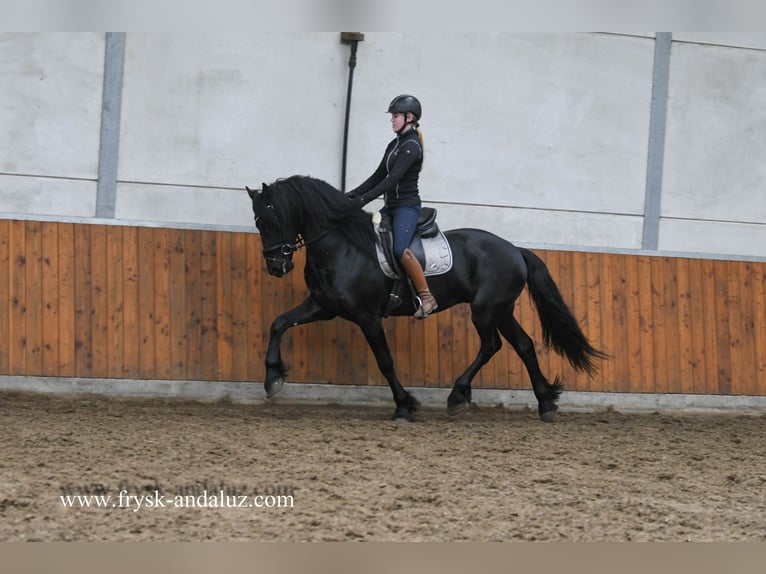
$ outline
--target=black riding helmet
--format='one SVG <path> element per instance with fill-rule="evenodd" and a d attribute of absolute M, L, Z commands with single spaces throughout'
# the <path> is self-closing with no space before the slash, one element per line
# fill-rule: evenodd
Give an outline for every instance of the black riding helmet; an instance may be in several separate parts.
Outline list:
<path fill-rule="evenodd" d="M 422 111 L 421 105 L 418 99 L 411 95 L 405 95 L 407 94 L 398 96 L 392 100 L 388 108 L 388 113 L 411 113 L 416 117 L 416 121 L 420 120 Z"/>

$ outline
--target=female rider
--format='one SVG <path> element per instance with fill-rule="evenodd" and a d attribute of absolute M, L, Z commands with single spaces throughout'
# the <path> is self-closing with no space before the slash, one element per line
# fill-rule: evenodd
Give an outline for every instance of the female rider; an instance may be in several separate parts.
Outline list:
<path fill-rule="evenodd" d="M 418 180 L 424 157 L 422 134 L 418 128 L 422 110 L 420 102 L 412 95 L 400 95 L 391 102 L 387 113 L 391 113 L 391 124 L 396 136 L 387 146 L 382 160 L 373 174 L 362 184 L 348 193 L 347 197 L 356 207 L 361 207 L 380 196 L 384 196 L 385 204 L 380 213 L 392 217 L 394 254 L 410 278 L 420 301 L 420 305 L 413 316 L 423 319 L 437 309 L 438 305 L 428 286 L 423 269 L 409 247 L 421 212 L 421 201 L 418 188 Z"/>

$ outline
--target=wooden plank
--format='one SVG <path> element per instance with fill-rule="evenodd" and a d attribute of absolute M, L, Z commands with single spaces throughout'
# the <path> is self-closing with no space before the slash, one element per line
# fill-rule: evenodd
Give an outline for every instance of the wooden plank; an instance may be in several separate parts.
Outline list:
<path fill-rule="evenodd" d="M 706 374 L 705 331 L 709 328 L 705 320 L 705 292 L 704 285 L 706 280 L 701 260 L 692 259 L 687 261 L 688 265 L 689 315 L 689 335 L 691 342 L 691 379 L 690 392 L 704 395 L 706 388 Z"/>
<path fill-rule="evenodd" d="M 137 235 L 137 255 L 138 275 L 137 279 L 138 299 L 139 355 L 139 373 L 141 378 L 150 379 L 156 378 L 156 357 L 155 302 L 155 247 L 154 242 L 155 228 L 139 228 Z"/>
<path fill-rule="evenodd" d="M 58 224 L 54 222 L 46 222 L 41 224 L 42 252 L 41 279 L 42 299 L 41 303 L 42 319 L 42 363 L 41 374 L 47 376 L 57 376 L 59 372 L 59 351 L 61 344 L 59 337 L 59 281 Z"/>
<path fill-rule="evenodd" d="M 742 331 L 741 362 L 741 379 L 736 383 L 739 394 L 752 395 L 757 394 L 758 376 L 755 323 L 758 319 L 755 313 L 755 301 L 753 283 L 754 274 L 753 272 L 754 264 L 749 262 L 742 262 L 738 267 L 738 282 L 740 294 L 740 307 Z"/>
<path fill-rule="evenodd" d="M 589 382 L 588 388 L 582 390 L 603 391 L 607 389 L 604 383 L 607 364 L 615 359 L 614 350 L 610 348 L 609 342 L 605 341 L 602 331 L 601 304 L 602 297 L 601 292 L 601 269 L 598 253 L 586 253 L 585 258 L 588 296 L 587 307 L 587 330 L 592 344 L 603 351 L 614 357 L 608 361 L 604 361 L 600 368 Z"/>
<path fill-rule="evenodd" d="M 123 376 L 129 378 L 140 378 L 141 319 L 139 289 L 139 251 L 138 228 L 126 226 L 122 228 L 123 298 Z"/>
<path fill-rule="evenodd" d="M 733 306 L 732 295 L 729 291 L 728 274 L 729 263 L 725 261 L 717 260 L 713 262 L 714 276 L 714 282 L 716 294 L 715 308 L 716 326 L 716 350 L 719 358 L 717 375 L 718 389 L 718 394 L 731 394 L 732 390 L 731 352 L 730 313 Z"/>
<path fill-rule="evenodd" d="M 173 379 L 172 360 L 171 317 L 170 266 L 170 229 L 154 229 L 154 291 L 155 299 L 154 318 L 155 348 L 156 352 L 155 361 L 155 376 L 159 379 Z"/>
<path fill-rule="evenodd" d="M 232 237 L 232 249 L 231 253 L 232 299 L 231 305 L 232 315 L 233 343 L 233 379 L 239 381 L 246 381 L 248 377 L 248 340 L 247 317 L 247 274 L 246 237 L 245 233 L 234 233 Z"/>
<path fill-rule="evenodd" d="M 169 376 L 173 379 L 187 379 L 187 332 L 188 328 L 186 311 L 186 262 L 185 231 L 177 229 L 170 229 L 168 235 L 168 262 L 169 316 L 170 353 Z"/>
<path fill-rule="evenodd" d="M 218 320 L 217 301 L 218 280 L 217 273 L 217 241 L 218 233 L 213 231 L 206 231 L 201 233 L 200 270 L 201 310 L 201 367 L 203 380 L 214 381 L 219 379 L 218 354 L 218 334 L 217 324 Z"/>
<path fill-rule="evenodd" d="M 184 247 L 185 263 L 183 277 L 185 300 L 185 310 L 184 314 L 186 343 L 184 351 L 184 358 L 186 375 L 189 380 L 202 380 L 203 374 L 201 360 L 202 332 L 202 314 L 200 274 L 201 260 L 201 230 L 187 230 L 184 235 Z"/>
<path fill-rule="evenodd" d="M 636 385 L 636 390 L 643 392 L 652 392 L 657 384 L 655 369 L 655 354 L 654 350 L 655 328 L 655 316 L 654 295 L 655 289 L 653 284 L 652 267 L 653 257 L 639 256 L 637 260 L 638 283 L 639 329 L 639 343 L 641 351 L 640 362 L 640 371 L 633 376 L 641 383 Z M 617 360 L 616 354 L 611 360 Z"/>
<path fill-rule="evenodd" d="M 692 319 L 690 272 L 689 259 L 679 258 L 675 260 L 676 265 L 678 310 L 679 370 L 680 381 L 679 392 L 684 393 L 694 393 L 694 365 Z"/>
<path fill-rule="evenodd" d="M 27 221 L 25 230 L 26 250 L 26 276 L 25 280 L 26 286 L 26 340 L 25 351 L 26 355 L 25 374 L 34 375 L 43 375 L 42 360 L 43 336 L 42 331 L 43 326 L 42 321 L 42 234 L 41 223 L 36 221 Z"/>
<path fill-rule="evenodd" d="M 740 291 L 740 272 L 741 262 L 729 261 L 725 262 L 727 285 L 727 305 L 729 322 L 729 326 L 730 377 L 731 381 L 730 394 L 744 394 L 741 387 L 745 370 L 744 365 L 745 359 L 743 351 L 745 337 L 742 313 L 742 301 Z"/>
<path fill-rule="evenodd" d="M 9 374 L 26 374 L 26 330 L 27 326 L 26 315 L 27 308 L 26 275 L 27 256 L 26 249 L 26 226 L 24 221 L 12 221 L 9 246 L 10 268 L 10 301 L 11 305 L 10 314 L 8 354 L 9 352 Z"/>
<path fill-rule="evenodd" d="M 606 254 L 599 254 L 599 272 L 601 277 L 600 286 L 601 291 L 600 296 L 603 306 L 601 313 L 601 329 L 604 342 L 604 348 L 609 349 L 614 356 L 613 360 L 604 362 L 601 370 L 603 374 L 603 391 L 615 391 L 617 384 L 617 365 L 625 361 L 624 348 L 618 347 L 615 341 L 615 328 L 613 312 L 613 305 L 614 287 L 610 270 L 610 256 Z"/>
<path fill-rule="evenodd" d="M 654 378 L 655 384 L 649 391 L 654 393 L 659 392 L 667 392 L 668 376 L 667 372 L 668 362 L 668 354 L 666 324 L 666 318 L 668 314 L 665 309 L 666 302 L 665 298 L 667 291 L 665 285 L 666 277 L 665 277 L 662 257 L 653 257 L 651 261 L 653 321 Z"/>
<path fill-rule="evenodd" d="M 106 292 L 107 314 L 107 376 L 114 378 L 123 377 L 125 360 L 124 351 L 124 286 L 125 282 L 123 264 L 123 231 L 121 226 L 108 226 L 105 230 L 106 252 Z"/>
<path fill-rule="evenodd" d="M 438 325 L 438 321 L 431 321 L 425 320 L 416 322 L 416 319 L 409 318 L 405 321 L 408 321 L 410 326 L 421 331 L 424 348 L 423 358 L 424 372 L 424 381 L 426 386 L 450 387 L 454 384 L 454 380 L 445 380 L 441 379 L 440 363 L 441 359 L 439 351 L 440 341 L 440 335 Z"/>
<path fill-rule="evenodd" d="M 624 257 L 619 255 L 607 255 L 607 264 L 611 271 L 612 296 L 610 305 L 613 330 L 612 347 L 619 350 L 620 358 L 612 363 L 614 367 L 614 383 L 613 390 L 621 392 L 629 392 L 631 388 L 629 367 L 631 363 L 631 351 L 629 343 L 630 339 L 628 331 L 628 305 L 629 291 L 627 273 Z"/>
<path fill-rule="evenodd" d="M 716 281 L 713 260 L 701 260 L 702 270 L 703 296 L 704 299 L 703 311 L 705 362 L 704 392 L 708 394 L 717 394 L 719 390 L 719 362 L 725 360 L 718 355 L 717 343 L 719 326 L 716 317 L 717 302 L 719 298 L 716 289 Z"/>
<path fill-rule="evenodd" d="M 74 269 L 75 287 L 74 291 L 75 327 L 75 364 L 76 376 L 83 377 L 93 376 L 92 346 L 93 332 L 92 309 L 91 246 L 91 225 L 77 225 L 74 229 Z"/>
<path fill-rule="evenodd" d="M 248 377 L 250 381 L 263 381 L 263 359 L 265 355 L 268 336 L 262 311 L 262 268 L 261 243 L 260 234 L 250 234 L 247 241 L 248 305 Z"/>
<path fill-rule="evenodd" d="M 453 331 L 452 320 L 449 310 L 442 313 L 436 314 L 426 319 L 436 323 L 437 329 L 439 365 L 439 372 L 438 379 L 442 385 L 455 380 L 460 373 L 453 373 Z M 487 370 L 491 370 L 491 366 L 486 366 Z M 492 384 L 495 384 L 493 379 Z"/>
<path fill-rule="evenodd" d="M 624 258 L 625 267 L 624 271 L 625 279 L 626 306 L 625 311 L 625 330 L 627 338 L 626 357 L 626 371 L 627 380 L 626 392 L 642 392 L 642 383 L 640 374 L 642 369 L 641 358 L 642 351 L 641 338 L 640 280 L 638 266 L 638 259 L 634 257 Z"/>
<path fill-rule="evenodd" d="M 400 337 L 408 345 L 409 363 L 409 373 L 406 385 L 423 387 L 428 385 L 426 378 L 426 361 L 425 332 L 422 324 L 415 329 L 408 327 L 413 323 L 413 319 L 395 319 L 397 320 L 388 319 L 391 323 L 396 325 L 397 337 Z M 452 383 L 449 381 L 445 381 L 446 386 Z"/>
<path fill-rule="evenodd" d="M 75 233 L 75 224 L 69 223 L 56 223 L 58 234 L 58 307 L 59 312 L 58 323 L 58 355 L 57 376 L 72 377 L 76 375 L 76 343 L 77 339 L 76 320 Z"/>
<path fill-rule="evenodd" d="M 394 358 L 396 373 L 404 387 L 422 387 L 427 385 L 425 378 L 425 333 L 423 329 L 422 321 L 416 321 L 409 317 L 397 317 L 384 320 L 384 327 Z M 380 375 L 379 380 L 381 385 L 387 384 L 386 379 Z"/>
<path fill-rule="evenodd" d="M 10 374 L 10 363 L 9 354 L 11 337 L 10 334 L 10 316 L 12 312 L 12 306 L 10 284 L 13 270 L 10 261 L 11 224 L 10 220 L 6 220 L 0 219 L 0 341 L 9 342 L 0 346 L 0 374 Z"/>
<path fill-rule="evenodd" d="M 232 380 L 232 366 L 233 362 L 232 345 L 233 332 L 232 327 L 231 301 L 232 297 L 231 266 L 231 234 L 221 232 L 217 233 L 217 265 L 216 269 L 218 286 L 217 295 L 218 358 L 219 372 L 219 380 Z"/>
<path fill-rule="evenodd" d="M 663 286 L 664 337 L 665 341 L 666 361 L 664 366 L 665 378 L 664 385 L 660 392 L 680 393 L 681 389 L 680 374 L 680 355 L 678 301 L 678 284 L 676 258 L 663 257 L 661 261 L 661 272 L 664 279 Z"/>
<path fill-rule="evenodd" d="M 756 381 L 754 387 L 753 394 L 762 395 L 766 395 L 766 320 L 763 319 L 766 317 L 766 263 L 754 263 L 752 268 L 753 307 L 754 329 L 754 334 L 756 354 Z"/>
<path fill-rule="evenodd" d="M 580 252 L 572 253 L 572 269 L 573 297 L 571 307 L 576 320 L 586 337 L 590 341 L 590 335 L 588 332 L 588 319 L 587 315 L 588 311 L 587 282 L 586 266 L 584 254 Z M 588 389 L 589 383 L 589 377 L 587 373 L 578 373 L 574 381 L 574 385 L 571 390 L 583 391 Z M 602 366 L 598 360 L 596 364 L 597 369 L 601 370 Z"/>
<path fill-rule="evenodd" d="M 109 377 L 108 360 L 110 343 L 108 333 L 109 328 L 108 303 L 106 232 L 106 225 L 93 225 L 91 231 L 91 308 L 92 330 L 92 376 L 99 377 Z"/>

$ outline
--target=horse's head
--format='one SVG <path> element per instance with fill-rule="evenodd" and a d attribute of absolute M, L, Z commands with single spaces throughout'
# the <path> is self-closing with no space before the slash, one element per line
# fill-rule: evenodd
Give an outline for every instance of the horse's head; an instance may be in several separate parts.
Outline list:
<path fill-rule="evenodd" d="M 267 266 L 267 270 L 271 275 L 282 277 L 291 271 L 294 266 L 292 259 L 296 246 L 297 231 L 291 227 L 289 222 L 284 220 L 284 213 L 281 218 L 274 206 L 272 199 L 272 192 L 264 182 L 261 190 L 246 189 L 252 201 L 252 207 L 255 219 L 255 224 L 261 235 L 264 256 Z"/>

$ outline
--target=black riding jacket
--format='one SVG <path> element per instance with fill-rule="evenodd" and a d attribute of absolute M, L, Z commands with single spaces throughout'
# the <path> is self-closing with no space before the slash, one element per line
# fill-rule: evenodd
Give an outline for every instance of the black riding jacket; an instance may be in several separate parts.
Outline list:
<path fill-rule="evenodd" d="M 419 206 L 421 202 L 418 187 L 418 180 L 423 160 L 423 150 L 417 132 L 413 127 L 398 136 L 388 144 L 382 160 L 375 172 L 363 183 L 348 194 L 352 196 L 361 197 L 365 204 L 384 194 L 386 207 L 393 208 L 403 206 Z"/>

